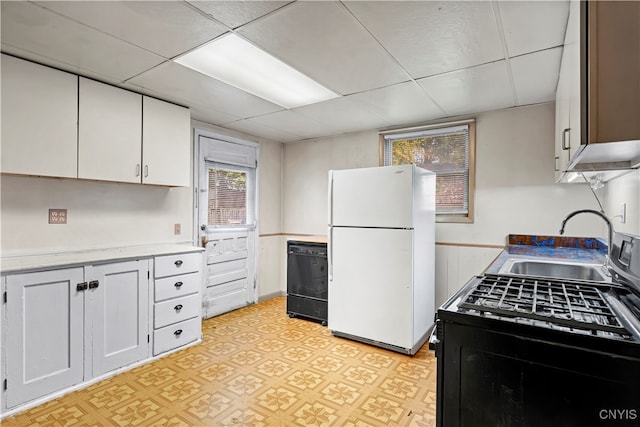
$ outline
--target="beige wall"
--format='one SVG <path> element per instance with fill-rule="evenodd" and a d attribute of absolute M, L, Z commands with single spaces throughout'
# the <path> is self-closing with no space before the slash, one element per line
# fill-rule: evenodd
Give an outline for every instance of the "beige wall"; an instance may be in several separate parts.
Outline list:
<path fill-rule="evenodd" d="M 604 205 L 606 214 L 610 218 L 615 231 L 633 234 L 640 235 L 640 170 L 634 170 L 632 172 L 617 178 L 605 184 L 605 203 Z M 623 224 L 620 215 L 620 207 L 621 203 L 626 203 L 626 220 Z"/>
<path fill-rule="evenodd" d="M 191 241 L 192 227 L 192 188 L 177 188 L 64 179 L 17 176 L 3 176 L 0 183 L 1 199 L 1 246 L 2 256 L 30 253 L 39 253 L 115 247 L 122 246 Z M 48 208 L 68 208 L 68 223 L 64 225 L 48 225 Z M 181 235 L 174 235 L 175 223 L 181 224 Z"/>
<path fill-rule="evenodd" d="M 503 246 L 508 233 L 531 233 L 557 235 L 562 219 L 572 210 L 598 207 L 587 185 L 554 184 L 554 147 L 555 105 L 550 103 L 477 114 L 475 220 L 474 224 L 436 224 L 436 239 L 439 244 L 436 253 L 437 303 L 441 303 L 473 275 L 481 272 L 501 250 L 491 246 Z M 327 202 L 327 174 L 330 169 L 365 167 L 379 165 L 378 132 L 372 131 L 331 138 L 284 145 L 283 178 L 283 233 L 326 234 Z M 603 227 L 597 217 L 581 216 L 572 220 L 567 229 L 567 234 L 603 236 Z"/>

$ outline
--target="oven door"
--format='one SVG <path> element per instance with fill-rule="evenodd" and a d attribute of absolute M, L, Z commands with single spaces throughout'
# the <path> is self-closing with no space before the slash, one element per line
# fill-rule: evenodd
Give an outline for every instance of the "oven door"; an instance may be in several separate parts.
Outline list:
<path fill-rule="evenodd" d="M 606 353 L 599 344 L 592 348 L 584 344 L 597 339 L 584 335 L 579 343 L 572 337 L 549 340 L 531 333 L 524 328 L 520 328 L 522 333 L 500 330 L 499 321 L 490 327 L 474 325 L 470 322 L 457 322 L 450 319 L 439 319 L 436 352 L 438 358 L 437 373 L 437 412 L 436 425 L 442 427 L 470 426 L 475 427 L 515 426 L 532 427 L 554 425 L 569 426 L 630 425 L 636 425 L 640 417 L 640 355 L 637 343 L 624 343 Z"/>

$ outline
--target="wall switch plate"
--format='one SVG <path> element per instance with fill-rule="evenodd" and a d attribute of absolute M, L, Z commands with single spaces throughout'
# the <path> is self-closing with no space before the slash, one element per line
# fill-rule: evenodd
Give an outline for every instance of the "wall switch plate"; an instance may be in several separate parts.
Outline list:
<path fill-rule="evenodd" d="M 48 222 L 50 224 L 67 224 L 67 209 L 49 209 Z"/>
<path fill-rule="evenodd" d="M 181 233 L 181 224 L 174 224 L 174 234 L 176 235 L 180 235 Z"/>

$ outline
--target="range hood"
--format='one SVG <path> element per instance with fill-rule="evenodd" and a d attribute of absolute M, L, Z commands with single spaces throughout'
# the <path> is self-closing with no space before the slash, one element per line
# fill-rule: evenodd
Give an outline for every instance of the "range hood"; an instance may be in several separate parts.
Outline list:
<path fill-rule="evenodd" d="M 640 140 L 631 140 L 627 141 L 600 143 L 594 143 L 583 145 L 580 151 L 576 153 L 568 168 L 574 171 L 600 171 L 609 170 L 632 169 L 640 167 Z"/>

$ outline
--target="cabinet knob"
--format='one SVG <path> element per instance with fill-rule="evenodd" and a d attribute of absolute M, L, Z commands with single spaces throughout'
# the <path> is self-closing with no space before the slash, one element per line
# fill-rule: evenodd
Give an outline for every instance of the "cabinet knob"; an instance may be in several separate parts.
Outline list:
<path fill-rule="evenodd" d="M 177 282 L 174 285 L 175 287 L 179 289 L 183 284 L 183 282 L 179 282 L 181 281 Z"/>
<path fill-rule="evenodd" d="M 176 260 L 174 264 L 178 267 L 180 267 L 183 263 L 183 261 L 181 260 Z"/>
<path fill-rule="evenodd" d="M 89 289 L 93 289 L 99 287 L 99 281 L 95 280 L 97 281 L 91 281 L 88 283 L 88 287 Z"/>
<path fill-rule="evenodd" d="M 175 331 L 174 334 L 177 337 L 181 335 L 183 331 L 180 329 L 179 329 Z"/>
<path fill-rule="evenodd" d="M 76 285 L 76 290 L 79 291 L 83 291 L 87 289 L 88 287 L 88 286 L 87 282 L 81 282 Z"/>
<path fill-rule="evenodd" d="M 174 309 L 176 312 L 180 311 L 183 307 L 183 305 L 181 304 L 179 304 L 175 306 Z"/>

